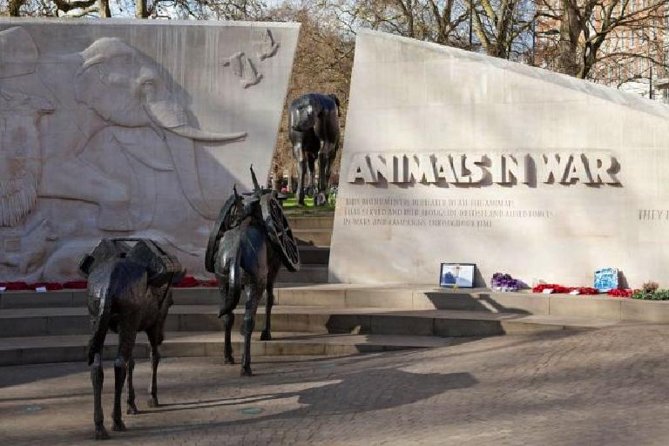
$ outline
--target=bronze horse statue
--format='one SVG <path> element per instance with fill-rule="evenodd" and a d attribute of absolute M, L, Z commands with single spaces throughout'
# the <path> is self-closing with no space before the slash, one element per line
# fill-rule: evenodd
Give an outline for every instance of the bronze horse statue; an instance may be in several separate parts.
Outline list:
<path fill-rule="evenodd" d="M 105 439 L 110 438 L 105 428 L 101 400 L 104 376 L 102 365 L 102 352 L 108 328 L 119 334 L 118 352 L 114 363 L 115 385 L 113 413 L 113 431 L 126 431 L 121 414 L 121 396 L 126 376 L 128 380 L 127 414 L 137 414 L 138 410 L 135 404 L 135 395 L 132 377 L 135 364 L 133 353 L 137 332 L 145 331 L 151 346 L 152 381 L 149 388 L 151 396 L 149 406 L 158 406 L 157 389 L 157 369 L 160 358 L 158 347 L 163 342 L 165 318 L 172 303 L 171 284 L 180 282 L 185 273 L 177 259 L 167 253 L 156 243 L 147 239 L 118 238 L 102 240 L 90 255 L 85 256 L 80 263 L 80 270 L 88 280 L 88 308 L 91 319 L 92 335 L 88 347 L 88 363 L 91 368 L 91 378 L 94 396 L 95 439 Z"/>
<path fill-rule="evenodd" d="M 274 301 L 274 283 L 282 263 L 291 271 L 299 270 L 300 263 L 297 245 L 282 209 L 277 194 L 273 190 L 260 188 L 252 168 L 250 168 L 255 190 L 248 194 L 240 195 L 234 187 L 233 194 L 224 205 L 210 236 L 205 257 L 205 266 L 208 271 L 215 273 L 223 302 L 218 317 L 223 317 L 225 330 L 224 347 L 224 360 L 226 364 L 234 364 L 231 340 L 231 333 L 235 318 L 234 311 L 239 302 L 242 289 L 245 289 L 246 299 L 244 319 L 241 327 L 244 338 L 244 346 L 241 364 L 241 376 L 251 376 L 250 356 L 251 336 L 255 326 L 255 319 L 258 306 L 264 292 L 267 297 L 266 304 L 265 327 L 261 334 L 261 340 L 271 340 L 271 312 Z"/>
<path fill-rule="evenodd" d="M 326 203 L 332 165 L 339 147 L 340 133 L 339 127 L 340 101 L 335 94 L 327 95 L 312 93 L 298 97 L 289 106 L 289 137 L 293 147 L 293 154 L 297 162 L 298 174 L 297 200 L 299 204 L 304 205 L 305 187 L 305 174 L 309 173 L 309 186 L 313 191 L 314 185 L 315 161 L 318 160 L 319 172 L 318 184 L 314 196 L 315 205 L 322 205 Z"/>

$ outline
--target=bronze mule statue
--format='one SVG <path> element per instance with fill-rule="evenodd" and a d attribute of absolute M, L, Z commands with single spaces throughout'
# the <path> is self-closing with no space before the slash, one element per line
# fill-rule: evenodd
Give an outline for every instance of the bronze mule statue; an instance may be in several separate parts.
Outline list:
<path fill-rule="evenodd" d="M 156 243 L 147 239 L 118 238 L 102 240 L 94 250 L 81 261 L 80 270 L 88 280 L 88 308 L 91 319 L 92 333 L 88 348 L 88 362 L 91 367 L 91 378 L 94 396 L 95 439 L 105 439 L 110 438 L 105 428 L 101 400 L 104 376 L 102 365 L 102 352 L 108 328 L 119 334 L 119 348 L 114 364 L 115 383 L 114 404 L 112 415 L 114 431 L 126 431 L 121 414 L 121 396 L 126 376 L 128 380 L 127 414 L 137 414 L 132 376 L 135 364 L 133 353 L 137 332 L 145 331 L 151 346 L 152 381 L 149 388 L 151 396 L 149 406 L 158 406 L 157 389 L 157 369 L 160 358 L 158 347 L 163 342 L 165 318 L 172 303 L 171 284 L 180 282 L 185 273 L 177 259 L 166 252 Z"/>
<path fill-rule="evenodd" d="M 215 273 L 218 280 L 222 301 L 219 317 L 223 317 L 225 329 L 224 360 L 226 364 L 234 364 L 231 340 L 231 333 L 235 318 L 234 311 L 239 302 L 242 289 L 246 292 L 245 314 L 241 328 L 244 340 L 241 368 L 241 376 L 252 376 L 250 354 L 251 336 L 254 329 L 257 309 L 264 292 L 267 296 L 266 304 L 265 327 L 261 334 L 261 340 L 271 340 L 271 312 L 274 301 L 273 287 L 282 262 L 291 272 L 299 269 L 300 263 L 297 245 L 276 193 L 270 189 L 260 188 L 252 168 L 250 169 L 255 189 L 251 193 L 240 195 L 235 188 L 221 210 L 219 217 L 211 232 L 205 258 L 205 266 L 208 271 Z"/>
<path fill-rule="evenodd" d="M 298 173 L 297 199 L 299 204 L 304 205 L 305 187 L 305 175 L 309 173 L 309 186 L 313 191 L 314 185 L 315 161 L 318 160 L 319 172 L 318 184 L 314 196 L 315 205 L 322 205 L 326 203 L 332 165 L 334 162 L 339 145 L 340 136 L 339 123 L 339 114 L 340 101 L 335 94 L 327 95 L 312 93 L 298 97 L 289 106 L 289 137 L 293 147 L 293 154 L 297 162 Z"/>

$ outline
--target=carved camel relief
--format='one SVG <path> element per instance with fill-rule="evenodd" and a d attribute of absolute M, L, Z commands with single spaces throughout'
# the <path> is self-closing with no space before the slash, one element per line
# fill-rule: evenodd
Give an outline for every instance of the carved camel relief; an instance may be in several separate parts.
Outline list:
<path fill-rule="evenodd" d="M 210 209 L 204 197 L 197 167 L 195 142 L 226 143 L 245 139 L 246 132 L 220 133 L 205 131 L 189 123 L 189 113 L 180 97 L 174 93 L 169 77 L 156 62 L 119 38 L 99 38 L 81 52 L 63 55 L 41 55 L 28 32 L 19 26 L 0 32 L 0 47 L 17 40 L 34 48 L 28 52 L 36 69 L 36 75 L 27 69 L 19 75 L 24 77 L 22 86 L 33 83 L 36 90 L 47 90 L 54 105 L 47 129 L 48 141 L 43 142 L 41 161 L 41 179 L 37 195 L 41 197 L 75 200 L 99 204 L 100 210 L 97 220 L 98 228 L 105 230 L 135 230 L 148 228 L 152 220 L 156 197 L 156 187 L 151 181 L 151 175 L 137 175 L 138 164 L 155 171 L 175 171 L 179 185 L 188 203 L 200 215 L 209 219 L 216 218 L 216 210 Z M 9 164 L 7 150 L 0 151 L 0 166 Z M 11 72 L 11 77 L 15 80 L 18 74 Z"/>

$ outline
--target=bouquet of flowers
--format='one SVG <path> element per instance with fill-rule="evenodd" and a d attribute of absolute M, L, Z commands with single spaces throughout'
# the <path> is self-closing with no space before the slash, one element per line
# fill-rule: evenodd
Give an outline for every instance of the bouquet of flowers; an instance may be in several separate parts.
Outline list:
<path fill-rule="evenodd" d="M 491 285 L 494 290 L 508 292 L 513 291 L 517 291 L 520 289 L 526 288 L 526 284 L 519 280 L 513 278 L 510 274 L 502 273 L 494 273 L 492 277 Z"/>

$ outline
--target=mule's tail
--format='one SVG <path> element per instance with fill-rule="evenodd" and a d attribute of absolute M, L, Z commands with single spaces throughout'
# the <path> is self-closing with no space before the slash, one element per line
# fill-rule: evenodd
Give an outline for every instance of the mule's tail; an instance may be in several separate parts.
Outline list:
<path fill-rule="evenodd" d="M 109 295 L 109 288 L 105 287 L 104 291 L 99 289 L 98 293 L 103 293 L 102 300 L 89 291 L 89 300 L 97 301 L 98 307 L 95 313 L 91 312 L 91 327 L 92 335 L 89 341 L 87 352 L 88 362 L 89 367 L 93 363 L 96 353 L 101 353 L 104 345 L 104 341 L 109 328 L 109 324 L 111 317 L 111 299 Z"/>

